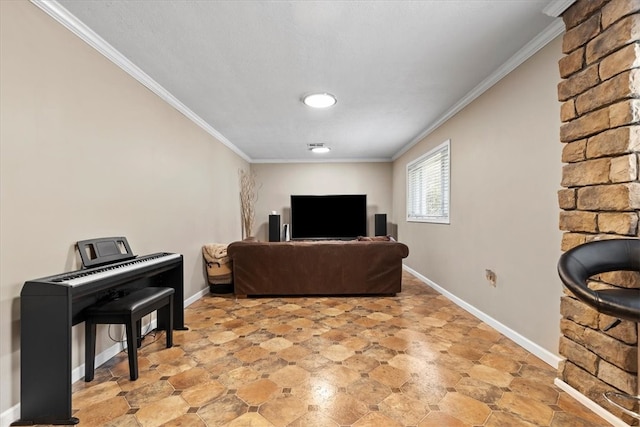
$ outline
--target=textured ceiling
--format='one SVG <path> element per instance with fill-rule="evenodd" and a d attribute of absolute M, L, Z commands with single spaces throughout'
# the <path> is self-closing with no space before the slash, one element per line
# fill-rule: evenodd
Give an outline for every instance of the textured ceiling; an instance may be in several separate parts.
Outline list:
<path fill-rule="evenodd" d="M 534 39 L 549 31 L 555 20 L 542 12 L 549 0 L 329 1 L 92 1 L 60 0 L 59 4 L 145 73 L 251 161 L 302 161 L 389 160 L 434 126 L 470 93 L 480 87 Z M 312 110 L 300 101 L 302 95 L 316 91 L 331 92 L 339 102 L 329 110 Z M 333 149 L 329 154 L 319 155 L 307 151 L 308 143 L 324 143 Z"/>

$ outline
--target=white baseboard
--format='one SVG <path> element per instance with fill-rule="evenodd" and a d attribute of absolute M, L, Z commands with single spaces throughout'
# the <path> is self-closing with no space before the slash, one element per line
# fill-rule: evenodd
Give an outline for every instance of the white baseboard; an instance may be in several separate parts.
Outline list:
<path fill-rule="evenodd" d="M 184 306 L 185 308 L 197 301 L 210 292 L 210 290 L 208 286 L 207 287 L 203 289 L 184 301 Z"/>
<path fill-rule="evenodd" d="M 581 393 L 577 390 L 558 378 L 555 378 L 554 384 L 583 405 L 615 427 L 629 427 L 630 425 L 626 423 Z"/>
<path fill-rule="evenodd" d="M 403 264 L 403 269 L 407 271 L 450 300 L 457 305 L 476 317 L 489 325 L 551 366 L 556 369 L 562 359 L 557 355 L 552 353 L 493 318 L 453 294 L 411 268 Z"/>
<path fill-rule="evenodd" d="M 0 414 L 0 426 L 5 427 L 9 427 L 12 422 L 17 421 L 20 417 L 20 408 L 19 404 L 8 409 Z"/>
<path fill-rule="evenodd" d="M 95 364 L 96 368 L 105 363 L 126 348 L 126 342 L 124 343 L 115 343 L 115 344 L 96 355 Z M 10 408 L 0 414 L 0 427 L 9 427 L 12 422 L 17 421 L 20 417 L 20 403 Z M 71 371 L 71 382 L 73 383 L 83 378 L 85 369 L 85 364 L 83 363 Z M 197 301 L 209 292 L 209 288 L 207 287 L 186 300 L 184 302 L 184 306 L 185 308 Z M 157 318 L 147 324 L 143 324 L 143 332 L 147 328 L 154 329 L 157 325 Z"/>

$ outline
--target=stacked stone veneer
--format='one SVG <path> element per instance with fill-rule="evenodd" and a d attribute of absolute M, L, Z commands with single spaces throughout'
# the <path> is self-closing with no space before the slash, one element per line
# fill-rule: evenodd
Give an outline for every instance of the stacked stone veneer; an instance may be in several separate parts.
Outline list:
<path fill-rule="evenodd" d="M 591 240 L 624 237 L 639 238 L 640 192 L 640 22 L 640 0 L 579 0 L 562 14 L 566 29 L 563 39 L 563 57 L 559 63 L 561 81 L 558 86 L 558 98 L 562 102 L 560 135 L 563 146 L 562 159 L 563 163 L 562 188 L 558 193 L 560 212 L 560 228 L 563 232 L 562 251 Z M 603 330 L 616 319 L 597 312 L 565 292 L 561 302 L 561 326 L 560 353 L 566 360 L 559 368 L 559 378 L 631 425 L 637 425 L 637 421 L 617 410 L 603 399 L 603 391 L 616 390 L 634 395 L 638 392 L 637 324 L 626 320 L 610 330 Z M 628 272 L 606 273 L 594 278 L 592 287 L 640 287 L 640 275 Z"/>

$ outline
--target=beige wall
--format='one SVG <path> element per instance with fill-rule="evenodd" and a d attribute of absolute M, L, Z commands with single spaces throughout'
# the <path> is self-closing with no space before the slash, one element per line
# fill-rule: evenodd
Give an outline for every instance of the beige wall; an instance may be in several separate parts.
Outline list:
<path fill-rule="evenodd" d="M 386 213 L 390 219 L 392 198 L 391 194 L 392 172 L 392 163 L 380 163 L 288 163 L 280 164 L 252 164 L 251 169 L 256 172 L 258 184 L 262 186 L 259 191 L 258 200 L 256 204 L 256 225 L 255 236 L 261 240 L 268 240 L 268 216 L 273 210 L 281 215 L 281 224 L 290 223 L 290 195 L 295 194 L 321 195 L 328 194 L 366 194 L 368 209 L 368 235 L 374 235 L 374 213 Z"/>
<path fill-rule="evenodd" d="M 238 198 L 237 169 L 249 167 L 246 162 L 156 96 L 29 2 L 1 1 L 0 5 L 1 25 L 0 183 L 1 193 L 0 216 L 1 236 L 0 259 L 0 414 L 19 402 L 19 295 L 24 281 L 78 268 L 78 260 L 73 249 L 74 241 L 95 237 L 122 235 L 127 237 L 134 251 L 141 255 L 161 251 L 184 253 L 185 297 L 190 297 L 206 287 L 200 252 L 203 242 L 239 240 L 241 230 Z M 74 328 L 74 367 L 83 363 L 82 325 Z M 102 347 L 113 344 L 103 336 Z"/>
<path fill-rule="evenodd" d="M 561 145 L 559 141 L 559 105 L 556 94 L 556 85 L 559 80 L 557 63 L 561 55 L 561 38 L 557 38 L 471 104 L 394 162 L 393 201 L 394 218 L 399 225 L 399 238 L 411 248 L 406 264 L 451 293 L 552 353 L 557 354 L 559 334 L 559 300 L 562 288 L 556 271 L 561 235 L 558 229 L 558 208 L 556 195 L 561 177 Z M 405 222 L 406 164 L 447 139 L 451 139 L 451 225 Z M 491 287 L 485 277 L 485 268 L 497 272 L 497 287 Z"/>

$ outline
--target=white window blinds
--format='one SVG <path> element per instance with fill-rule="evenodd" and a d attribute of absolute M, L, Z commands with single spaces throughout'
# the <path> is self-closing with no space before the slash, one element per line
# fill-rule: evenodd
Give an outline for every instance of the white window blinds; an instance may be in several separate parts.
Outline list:
<path fill-rule="evenodd" d="M 407 221 L 449 223 L 450 177 L 450 141 L 449 139 L 432 150 L 407 165 Z"/>

